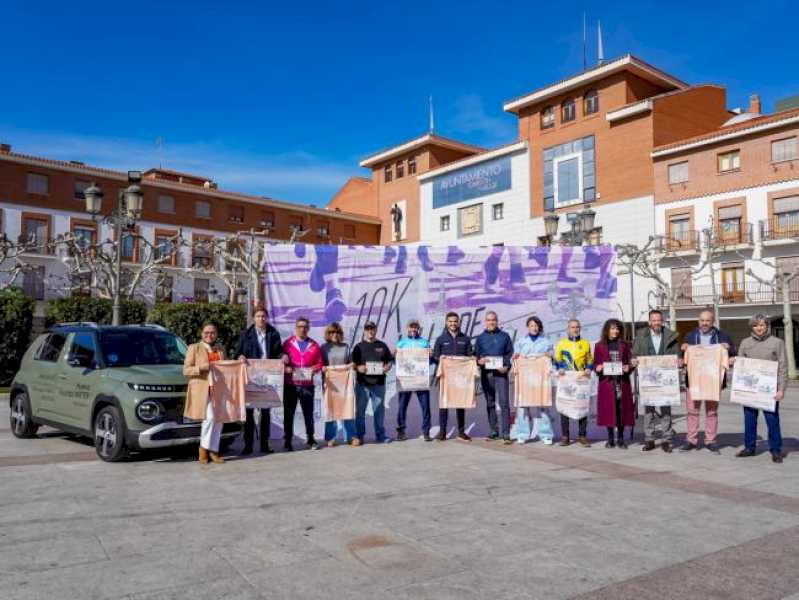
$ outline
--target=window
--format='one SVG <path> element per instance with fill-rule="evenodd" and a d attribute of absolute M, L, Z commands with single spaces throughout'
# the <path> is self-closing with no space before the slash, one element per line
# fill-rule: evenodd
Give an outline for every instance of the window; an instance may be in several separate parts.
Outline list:
<path fill-rule="evenodd" d="M 40 247 L 38 251 L 45 252 L 44 246 L 49 242 L 49 221 L 44 218 L 38 217 L 25 217 L 23 224 L 23 234 L 24 240 L 36 245 Z"/>
<path fill-rule="evenodd" d="M 71 274 L 70 277 L 71 297 L 90 297 L 92 288 L 92 277 L 91 273 L 78 273 L 76 274 Z"/>
<path fill-rule="evenodd" d="M 416 158 L 411 156 L 408 160 L 408 175 L 414 175 L 416 172 Z"/>
<path fill-rule="evenodd" d="M 773 219 L 774 229 L 774 233 L 779 237 L 792 237 L 799 232 L 799 196 L 794 196 L 776 199 L 773 202 L 773 211 L 774 215 Z"/>
<path fill-rule="evenodd" d="M 735 171 L 740 169 L 740 151 L 738 150 L 722 153 L 718 155 L 718 171 L 722 173 Z"/>
<path fill-rule="evenodd" d="M 329 223 L 325 222 L 317 223 L 317 233 L 318 237 L 325 238 L 329 237 L 330 233 L 330 227 Z"/>
<path fill-rule="evenodd" d="M 596 227 L 591 230 L 586 237 L 586 245 L 599 246 L 602 244 L 602 227 Z"/>
<path fill-rule="evenodd" d="M 203 201 L 195 201 L 195 214 L 197 218 L 207 219 L 211 219 L 211 207 L 209 202 Z"/>
<path fill-rule="evenodd" d="M 740 243 L 742 241 L 742 209 L 741 205 L 736 205 L 732 206 L 719 208 L 717 216 L 718 220 L 718 237 L 723 241 L 727 242 Z"/>
<path fill-rule="evenodd" d="M 122 246 L 121 248 L 123 261 L 134 262 L 137 258 L 137 231 L 130 229 L 122 231 Z"/>
<path fill-rule="evenodd" d="M 541 129 L 547 129 L 553 127 L 555 123 L 554 111 L 554 107 L 548 105 L 541 113 L 541 123 L 540 125 Z"/>
<path fill-rule="evenodd" d="M 156 260 L 164 260 L 173 264 L 175 260 L 175 246 L 173 238 L 175 234 L 163 232 L 156 232 L 154 238 L 155 254 Z"/>
<path fill-rule="evenodd" d="M 721 273 L 722 293 L 722 301 L 726 303 L 739 303 L 744 301 L 744 265 L 741 263 L 729 263 L 722 265 Z"/>
<path fill-rule="evenodd" d="M 792 137 L 774 141 L 771 144 L 772 162 L 778 162 L 795 159 L 799 156 L 797 152 L 797 137 Z"/>
<path fill-rule="evenodd" d="M 261 225 L 264 229 L 269 230 L 274 229 L 276 222 L 275 214 L 272 212 L 264 212 L 262 215 Z"/>
<path fill-rule="evenodd" d="M 500 203 L 492 205 L 492 216 L 493 220 L 502 220 L 504 216 L 504 203 Z"/>
<path fill-rule="evenodd" d="M 45 276 L 45 268 L 43 264 L 38 266 L 30 267 L 25 270 L 23 277 L 23 290 L 26 295 L 36 300 L 44 300 L 45 296 L 44 288 Z"/>
<path fill-rule="evenodd" d="M 688 165 L 688 161 L 672 164 L 668 166 L 668 179 L 670 185 L 683 183 L 688 181 L 689 176 Z"/>
<path fill-rule="evenodd" d="M 49 191 L 49 176 L 35 173 L 28 173 L 27 178 L 27 193 L 31 194 L 48 195 Z"/>
<path fill-rule="evenodd" d="M 173 197 L 166 195 L 159 195 L 158 200 L 158 212 L 171 214 L 175 214 L 175 202 Z"/>
<path fill-rule="evenodd" d="M 671 268 L 671 287 L 675 294 L 675 304 L 679 305 L 692 304 L 693 300 L 692 287 L 692 272 L 690 268 Z"/>
<path fill-rule="evenodd" d="M 583 202 L 592 202 L 596 196 L 595 163 L 595 146 L 594 135 L 544 149 L 543 154 L 543 186 L 545 210 L 553 210 L 557 207 L 566 206 Z"/>
<path fill-rule="evenodd" d="M 207 269 L 213 267 L 213 255 L 212 238 L 200 237 L 196 236 L 193 240 L 192 255 L 192 267 L 198 269 Z"/>
<path fill-rule="evenodd" d="M 37 360 L 51 362 L 56 362 L 66 342 L 66 336 L 60 333 L 52 333 L 47 336 L 34 359 Z"/>
<path fill-rule="evenodd" d="M 158 278 L 155 291 L 155 299 L 157 303 L 172 303 L 172 299 L 174 280 L 172 276 L 161 274 Z"/>
<path fill-rule="evenodd" d="M 82 365 L 90 365 L 94 362 L 96 353 L 93 333 L 75 333 L 69 351 L 69 359 L 76 359 L 80 360 Z"/>
<path fill-rule="evenodd" d="M 593 114 L 598 112 L 599 108 L 599 103 L 598 92 L 595 90 L 589 90 L 584 96 L 584 104 L 583 111 L 585 115 Z"/>
<path fill-rule="evenodd" d="M 450 229 L 450 215 L 440 216 L 440 231 L 449 231 Z"/>
<path fill-rule="evenodd" d="M 74 198 L 76 199 L 85 200 L 85 190 L 91 186 L 91 181 L 76 179 L 74 183 Z"/>
<path fill-rule="evenodd" d="M 673 250 L 688 249 L 692 247 L 691 241 L 690 222 L 690 217 L 686 215 L 677 215 L 669 219 L 669 230 L 668 234 L 669 250 Z"/>
<path fill-rule="evenodd" d="M 76 245 L 77 245 L 84 250 L 91 246 L 95 243 L 96 233 L 96 228 L 86 225 L 74 225 L 72 231 L 72 233 L 76 241 Z"/>
<path fill-rule="evenodd" d="M 399 178 L 403 177 L 404 173 L 404 164 L 401 160 L 396 163 L 396 177 Z"/>
<path fill-rule="evenodd" d="M 385 166 L 384 173 L 384 181 L 387 183 L 392 181 L 392 166 L 389 164 Z"/>
<path fill-rule="evenodd" d="M 209 279 L 202 279 L 194 278 L 194 301 L 200 303 L 207 303 L 209 300 Z"/>
<path fill-rule="evenodd" d="M 576 112 L 575 101 L 572 99 L 567 99 L 562 103 L 561 108 L 561 123 L 569 122 L 574 120 L 576 116 Z"/>
<path fill-rule="evenodd" d="M 229 221 L 235 223 L 244 223 L 244 206 L 231 205 L 228 209 Z"/>
<path fill-rule="evenodd" d="M 776 258 L 777 273 L 784 274 L 791 274 L 799 271 L 799 257 L 794 256 L 792 257 L 780 257 Z M 795 301 L 799 300 L 799 277 L 795 277 L 789 282 L 790 297 L 791 301 Z"/>

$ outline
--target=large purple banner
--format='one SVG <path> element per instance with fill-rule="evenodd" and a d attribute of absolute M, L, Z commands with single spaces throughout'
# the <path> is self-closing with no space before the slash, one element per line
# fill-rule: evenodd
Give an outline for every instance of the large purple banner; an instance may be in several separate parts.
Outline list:
<path fill-rule="evenodd" d="M 360 341 L 364 323 L 370 320 L 378 324 L 378 337 L 394 348 L 409 318 L 419 318 L 425 336 L 432 342 L 443 331 L 445 313 L 454 311 L 461 315 L 463 333 L 474 337 L 483 331 L 486 311 L 498 313 L 500 326 L 514 338 L 526 334 L 526 318 L 535 314 L 544 322 L 546 335 L 554 342 L 563 335 L 569 318 L 579 318 L 583 325 L 583 338 L 597 340 L 603 322 L 615 312 L 616 300 L 615 253 L 609 246 L 579 248 L 526 246 L 461 247 L 397 246 L 380 247 L 360 246 L 318 246 L 302 244 L 268 245 L 264 266 L 266 296 L 273 323 L 284 337 L 292 335 L 296 317 L 305 316 L 311 320 L 311 335 L 322 344 L 323 328 L 332 321 L 340 321 L 347 341 L 353 344 Z M 391 433 L 396 419 L 395 385 L 390 376 L 387 391 L 386 427 Z M 473 432 L 480 432 L 487 423 L 483 400 L 478 397 L 478 407 L 467 416 Z M 418 408 L 412 403 L 408 433 L 418 431 Z M 276 424 L 282 424 L 282 415 L 275 414 Z M 435 409 L 437 396 L 433 392 L 431 400 Z M 317 422 L 317 433 L 321 433 L 323 423 Z M 318 422 L 323 416 L 317 411 Z"/>

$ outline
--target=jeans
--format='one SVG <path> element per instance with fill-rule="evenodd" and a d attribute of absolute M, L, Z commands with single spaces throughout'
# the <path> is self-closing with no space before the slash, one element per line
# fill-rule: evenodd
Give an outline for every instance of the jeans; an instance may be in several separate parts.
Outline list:
<path fill-rule="evenodd" d="M 507 376 L 495 373 L 494 371 L 483 370 L 481 374 L 481 383 L 484 395 L 486 399 L 486 406 L 489 425 L 492 434 L 499 434 L 504 438 L 509 438 L 510 434 L 510 416 L 509 393 L 509 385 Z M 501 431 L 498 430 L 496 404 L 498 400 L 501 412 Z"/>
<path fill-rule="evenodd" d="M 429 435 L 431 424 L 430 401 L 430 394 L 429 390 L 421 390 L 413 392 L 409 391 L 403 392 L 399 392 L 398 399 L 397 432 L 404 432 L 406 428 L 406 422 L 407 410 L 413 393 L 415 393 L 419 402 L 422 413 L 422 432 Z"/>
<path fill-rule="evenodd" d="M 355 435 L 355 421 L 351 419 L 345 420 L 331 421 L 325 422 L 325 428 L 324 437 L 325 441 L 330 441 L 336 439 L 339 425 L 340 425 L 344 433 L 344 440 L 348 443 Z"/>
<path fill-rule="evenodd" d="M 284 388 L 284 438 L 286 444 L 290 444 L 293 438 L 294 424 L 294 417 L 298 401 L 300 405 L 304 418 L 307 441 L 314 440 L 314 387 L 310 386 L 297 386 L 290 384 Z"/>
<path fill-rule="evenodd" d="M 775 412 L 763 411 L 767 426 L 768 432 L 768 442 L 770 452 L 777 454 L 781 453 L 782 449 L 782 440 L 779 415 L 779 402 L 777 402 L 775 408 Z M 743 406 L 745 423 L 744 444 L 747 450 L 755 451 L 757 439 L 757 423 L 759 410 L 754 408 Z"/>
<path fill-rule="evenodd" d="M 270 409 L 261 409 L 260 412 L 259 434 L 260 448 L 263 451 L 269 447 L 269 440 L 271 425 L 271 413 Z M 246 416 L 243 434 L 245 448 L 251 450 L 253 447 L 255 427 L 254 416 L 254 409 L 248 408 L 246 411 Z"/>
<path fill-rule="evenodd" d="M 561 425 L 561 437 L 568 439 L 570 436 L 570 420 L 568 416 L 562 414 L 560 415 Z M 587 437 L 587 427 L 588 417 L 584 417 L 578 420 L 578 425 L 579 437 Z"/>
<path fill-rule="evenodd" d="M 367 406 L 371 400 L 372 407 L 376 441 L 381 442 L 386 439 L 384 424 L 384 418 L 385 408 L 384 404 L 385 396 L 385 385 L 370 386 L 358 384 L 356 386 L 356 417 L 355 421 L 356 435 L 359 439 L 363 440 L 365 435 L 366 429 L 365 415 Z"/>

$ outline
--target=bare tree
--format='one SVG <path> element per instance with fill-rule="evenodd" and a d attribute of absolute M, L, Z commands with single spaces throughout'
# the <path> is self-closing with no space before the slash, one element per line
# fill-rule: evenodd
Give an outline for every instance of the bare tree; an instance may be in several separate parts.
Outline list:
<path fill-rule="evenodd" d="M 26 260 L 26 254 L 36 252 L 50 253 L 52 247 L 50 242 L 42 242 L 37 240 L 35 236 L 20 236 L 17 242 L 10 240 L 4 232 L 0 237 L 0 290 L 13 286 L 20 275 L 24 273 L 31 268 L 31 264 Z"/>

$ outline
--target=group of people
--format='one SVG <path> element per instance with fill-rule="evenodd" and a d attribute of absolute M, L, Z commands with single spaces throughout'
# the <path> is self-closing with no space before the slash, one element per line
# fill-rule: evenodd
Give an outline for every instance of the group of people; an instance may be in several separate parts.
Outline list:
<path fill-rule="evenodd" d="M 592 354 L 591 344 L 582 337 L 579 319 L 569 320 L 566 336 L 553 345 L 545 335 L 542 320 L 532 315 L 526 322 L 527 334 L 514 341 L 500 328 L 497 314 L 491 310 L 485 316 L 485 330 L 473 339 L 462 332 L 458 313 L 447 313 L 445 328 L 432 345 L 421 334 L 421 323 L 412 318 L 396 348 L 426 348 L 433 366 L 446 356 L 476 358 L 490 429 L 487 439 L 511 444 L 510 371 L 516 358 L 547 355 L 558 372 L 577 371 L 583 376 L 598 375 L 596 424 L 607 429 L 606 447 L 626 449 L 625 429 L 634 427 L 636 415 L 632 383 L 639 356 L 675 355 L 681 368 L 684 355 L 691 345 L 722 345 L 732 363 L 737 352 L 729 336 L 714 326 L 714 311 L 706 309 L 699 314 L 698 327 L 686 335 L 683 345 L 679 345 L 677 333 L 664 326 L 662 312 L 650 310 L 647 327 L 639 331 L 631 345 L 623 340 L 623 325 L 618 319 L 607 319 Z M 326 326 L 323 345 L 309 337 L 310 321 L 302 316 L 296 320 L 294 334 L 284 341 L 268 320 L 268 311 L 262 307 L 255 311 L 253 324 L 241 333 L 236 354 L 239 359 L 281 359 L 284 364 L 285 377 L 283 407 L 284 450 L 293 451 L 294 418 L 298 403 L 304 417 L 307 449 L 319 449 L 314 427 L 314 376 L 329 367 L 347 365 L 356 371 L 355 419 L 325 422 L 324 442 L 332 447 L 341 428 L 346 442 L 357 447 L 365 442 L 367 407 L 371 404 L 376 442 L 392 442 L 384 427 L 386 378 L 396 359 L 393 351 L 377 337 L 377 325 L 369 320 L 363 327 L 363 339 L 352 347 L 344 341 L 344 333 L 338 321 Z M 187 418 L 202 421 L 199 462 L 225 462 L 219 452 L 222 423 L 214 421 L 209 394 L 208 372 L 211 362 L 225 358 L 222 348 L 216 343 L 217 327 L 209 322 L 202 327 L 201 341 L 189 347 L 183 369 L 189 381 L 184 413 Z M 770 334 L 768 318 L 758 314 L 750 321 L 751 333 L 739 346 L 737 355 L 778 362 L 778 385 L 775 411 L 763 411 L 768 429 L 769 448 L 774 462 L 783 462 L 779 408 L 787 383 L 787 362 L 784 341 Z M 717 442 L 718 401 L 691 398 L 690 387 L 687 393 L 687 436 L 681 452 L 699 449 L 699 410 L 705 401 L 705 447 L 714 454 L 720 453 Z M 645 406 L 643 451 L 653 451 L 659 438 L 662 451 L 672 453 L 675 434 L 670 407 Z M 409 403 L 415 393 L 421 409 L 423 440 L 431 442 L 430 390 L 399 391 L 396 438 L 405 441 Z M 535 433 L 547 446 L 553 444 L 553 407 L 517 408 L 516 422 L 536 423 Z M 560 445 L 590 447 L 587 415 L 577 420 L 577 438 L 571 436 L 571 418 L 560 413 Z M 736 456 L 743 457 L 755 455 L 758 409 L 744 407 L 744 447 Z M 254 409 L 246 409 L 243 455 L 253 453 L 255 433 Z M 271 417 L 268 409 L 260 410 L 260 451 L 268 455 Z M 449 409 L 441 408 L 438 415 L 437 441 L 447 440 Z M 465 408 L 456 408 L 457 439 L 468 442 Z M 516 440 L 522 444 L 533 436 L 532 425 L 527 433 L 517 425 Z M 621 371 L 607 369 L 620 363 Z"/>

